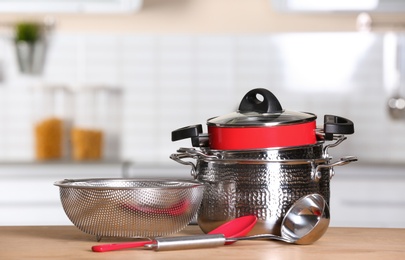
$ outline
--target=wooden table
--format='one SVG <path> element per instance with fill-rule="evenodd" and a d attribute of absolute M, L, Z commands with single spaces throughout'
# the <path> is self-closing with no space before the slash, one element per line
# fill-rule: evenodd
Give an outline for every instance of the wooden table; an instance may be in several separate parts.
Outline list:
<path fill-rule="evenodd" d="M 97 253 L 91 251 L 91 246 L 102 243 L 128 241 L 128 239 L 118 239 L 104 238 L 101 242 L 97 242 L 95 237 L 82 232 L 73 226 L 0 226 L 0 259 L 8 260 L 41 259 L 95 259 L 99 260 L 106 259 L 112 260 L 117 259 L 140 259 L 144 260 L 153 259 L 174 259 L 178 260 L 199 259 L 211 260 L 216 259 L 264 259 L 268 260 L 291 259 L 337 259 L 342 260 L 381 259 L 386 260 L 405 259 L 405 229 L 346 228 L 329 228 L 324 236 L 312 245 L 296 245 L 273 241 L 240 241 L 235 244 L 213 248 L 155 252 L 143 248 Z M 202 233 L 198 226 L 190 226 L 177 235 L 193 235 Z"/>

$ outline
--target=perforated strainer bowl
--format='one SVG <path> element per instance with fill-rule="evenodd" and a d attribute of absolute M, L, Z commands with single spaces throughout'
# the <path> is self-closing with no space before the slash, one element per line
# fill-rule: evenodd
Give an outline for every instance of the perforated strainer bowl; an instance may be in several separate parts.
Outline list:
<path fill-rule="evenodd" d="M 60 187 L 60 194 L 61 202 L 65 212 L 74 225 L 82 231 L 96 236 L 98 241 L 103 237 L 135 237 L 150 238 L 172 234 L 180 231 L 186 227 L 195 215 L 200 205 L 203 195 L 204 185 L 196 181 L 180 180 L 142 179 L 131 179 L 112 178 L 108 179 L 67 179 L 55 182 L 55 185 Z"/>

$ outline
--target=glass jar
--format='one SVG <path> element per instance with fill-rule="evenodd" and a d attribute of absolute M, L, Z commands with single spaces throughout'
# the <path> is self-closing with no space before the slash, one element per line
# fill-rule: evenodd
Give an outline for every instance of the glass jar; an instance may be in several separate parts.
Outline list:
<path fill-rule="evenodd" d="M 72 158 L 77 161 L 88 160 L 107 160 L 112 161 L 120 159 L 120 142 L 121 120 L 121 91 L 118 87 L 102 86 L 82 86 L 75 91 L 75 111 L 72 130 L 71 128 Z"/>
<path fill-rule="evenodd" d="M 34 152 L 36 160 L 44 160 L 67 159 L 69 156 L 69 145 L 68 134 L 70 130 L 72 119 L 72 92 L 68 87 L 60 85 L 41 85 L 33 88 L 33 104 L 34 132 Z"/>

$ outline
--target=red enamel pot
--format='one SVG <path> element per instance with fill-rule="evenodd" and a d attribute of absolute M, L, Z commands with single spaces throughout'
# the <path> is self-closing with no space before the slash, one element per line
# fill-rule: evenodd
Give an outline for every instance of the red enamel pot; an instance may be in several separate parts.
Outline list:
<path fill-rule="evenodd" d="M 241 150 L 271 148 L 278 148 L 310 145 L 315 144 L 321 139 L 328 140 L 332 140 L 334 135 L 350 134 L 354 133 L 354 123 L 346 118 L 330 115 L 324 115 L 324 129 L 319 131 L 316 127 L 316 122 L 317 116 L 311 113 L 303 112 L 288 111 L 283 109 L 280 103 L 273 93 L 266 89 L 259 88 L 251 90 L 245 95 L 240 103 L 238 111 L 225 115 L 207 119 L 208 134 L 204 134 L 201 125 L 194 125 L 181 128 L 172 132 L 172 141 L 188 138 L 191 138 L 193 146 L 198 147 L 208 147 L 214 150 Z"/>

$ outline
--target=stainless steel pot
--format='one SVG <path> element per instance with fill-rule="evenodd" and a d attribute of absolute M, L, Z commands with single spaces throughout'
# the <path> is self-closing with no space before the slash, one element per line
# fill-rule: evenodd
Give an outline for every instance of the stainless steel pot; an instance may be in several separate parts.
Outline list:
<path fill-rule="evenodd" d="M 192 174 L 196 180 L 205 183 L 206 187 L 198 216 L 198 223 L 203 231 L 208 232 L 225 222 L 236 217 L 253 214 L 257 216 L 258 222 L 250 234 L 272 233 L 280 236 L 280 225 L 285 214 L 295 201 L 306 195 L 315 193 L 322 194 L 329 206 L 330 190 L 330 180 L 334 173 L 334 167 L 358 160 L 350 156 L 333 163 L 328 153 L 329 148 L 336 146 L 347 138 L 343 135 L 354 134 L 354 123 L 348 119 L 331 115 L 324 115 L 323 128 L 316 128 L 316 115 L 305 112 L 297 112 L 284 110 L 275 96 L 267 89 L 253 89 L 244 96 L 237 111 L 226 115 L 212 118 L 207 121 L 208 133 L 204 134 L 201 125 L 194 125 L 178 129 L 172 132 L 172 142 L 190 137 L 193 148 L 183 148 L 170 156 L 173 160 L 192 167 Z M 331 142 L 324 146 L 326 141 Z"/>
<path fill-rule="evenodd" d="M 182 164 L 191 166 L 191 173 L 196 180 L 203 182 L 206 186 L 201 206 L 198 213 L 198 224 L 204 232 L 208 232 L 230 219 L 246 215 L 253 214 L 258 217 L 258 222 L 250 234 L 257 234 L 268 233 L 280 235 L 281 222 L 285 214 L 294 202 L 303 196 L 314 193 L 320 193 L 329 205 L 330 191 L 330 180 L 334 174 L 333 167 L 343 165 L 358 160 L 351 155 L 331 164 L 331 158 L 328 154 L 328 148 L 337 145 L 346 138 L 342 135 L 333 144 L 323 147 L 323 142 L 319 142 L 315 145 L 274 149 L 246 150 L 237 151 L 213 150 L 206 148 L 182 148 L 169 157 Z"/>

